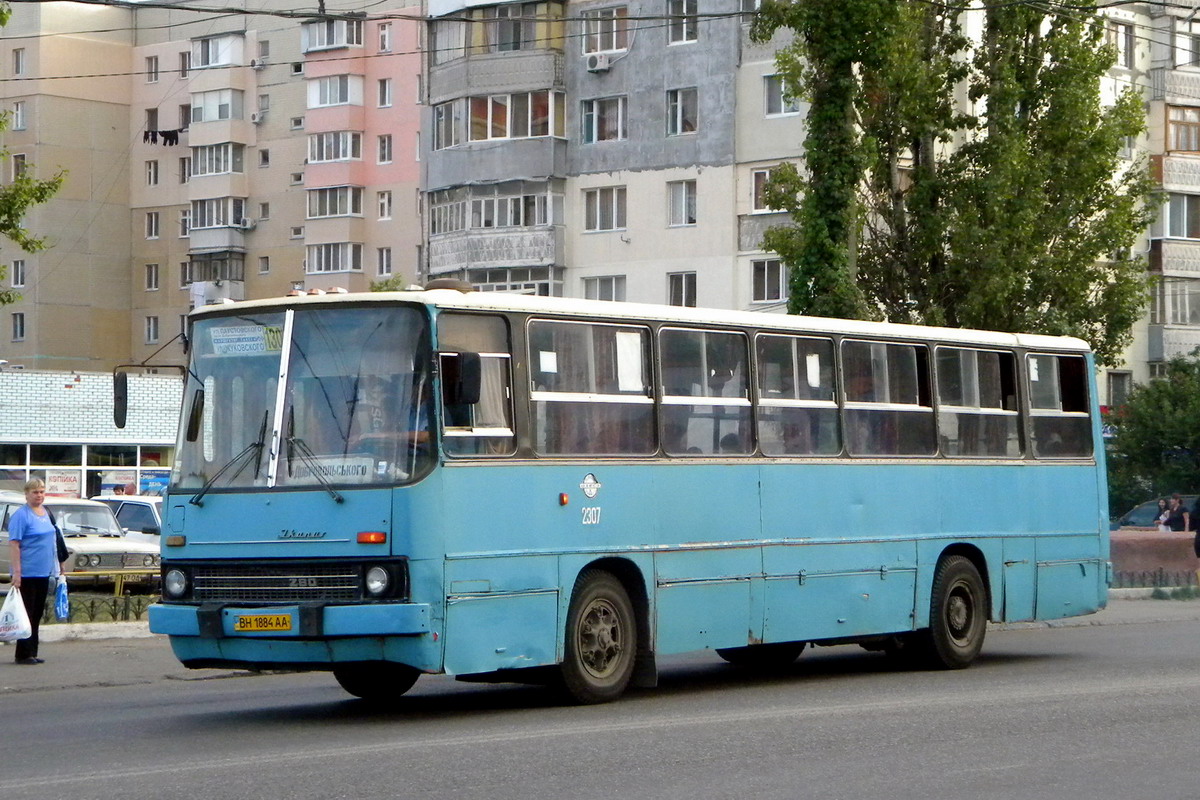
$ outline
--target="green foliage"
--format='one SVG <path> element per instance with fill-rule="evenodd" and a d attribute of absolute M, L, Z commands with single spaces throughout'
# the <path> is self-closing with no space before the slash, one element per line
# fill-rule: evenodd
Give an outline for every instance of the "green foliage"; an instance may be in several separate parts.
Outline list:
<path fill-rule="evenodd" d="M 1046 5 L 1002 4 L 987 9 L 981 42 L 971 42 L 960 30 L 960 9 L 911 0 L 853 0 L 848 3 L 765 3 L 752 35 L 762 41 L 782 27 L 796 32 L 794 43 L 780 51 L 776 60 L 789 92 L 811 102 L 805 174 L 781 170 L 767 196 L 791 212 L 794 226 L 769 231 L 763 247 L 776 250 L 792 270 L 792 312 L 885 318 L 892 321 L 1078 336 L 1090 342 L 1100 363 L 1113 363 L 1128 343 L 1132 324 L 1141 316 L 1148 294 L 1143 262 L 1128 249 L 1152 219 L 1156 204 L 1146 163 L 1127 164 L 1118 157 L 1126 138 L 1138 134 L 1144 125 L 1141 99 L 1132 88 L 1107 107 L 1100 106 L 1100 81 L 1115 60 L 1115 49 L 1103 44 L 1099 22 L 1057 2 Z"/>
<path fill-rule="evenodd" d="M 1193 493 L 1200 489 L 1200 358 L 1177 357 L 1167 363 L 1164 377 L 1136 387 L 1124 404 L 1108 414 L 1105 421 L 1112 431 L 1109 452 L 1110 509 L 1116 514 L 1122 513 L 1141 501 L 1174 493 Z"/>
<path fill-rule="evenodd" d="M 410 283 L 401 276 L 394 276 L 383 280 L 370 282 L 370 292 L 380 292 L 401 291 L 407 288 Z"/>

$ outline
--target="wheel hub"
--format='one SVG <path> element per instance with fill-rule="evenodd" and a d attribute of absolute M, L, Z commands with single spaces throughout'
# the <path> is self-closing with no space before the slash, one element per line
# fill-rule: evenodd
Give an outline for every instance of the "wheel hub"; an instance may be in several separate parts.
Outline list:
<path fill-rule="evenodd" d="M 621 627 L 619 617 L 614 606 L 602 599 L 598 599 L 589 605 L 582 617 L 578 637 L 578 650 L 582 663 L 589 673 L 598 678 L 608 677 L 618 665 L 623 648 Z"/>

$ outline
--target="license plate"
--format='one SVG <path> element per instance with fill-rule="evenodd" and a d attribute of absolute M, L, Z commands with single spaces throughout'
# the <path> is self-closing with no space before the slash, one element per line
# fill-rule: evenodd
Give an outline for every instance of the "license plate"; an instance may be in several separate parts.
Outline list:
<path fill-rule="evenodd" d="M 240 615 L 235 618 L 234 632 L 263 632 L 292 631 L 291 616 L 286 614 L 277 615 Z"/>

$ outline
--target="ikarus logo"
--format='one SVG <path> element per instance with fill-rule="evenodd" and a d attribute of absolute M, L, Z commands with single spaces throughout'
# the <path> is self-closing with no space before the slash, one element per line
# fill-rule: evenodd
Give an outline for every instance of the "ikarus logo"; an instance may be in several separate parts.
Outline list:
<path fill-rule="evenodd" d="M 579 487 L 583 492 L 587 498 L 591 499 L 596 497 L 602 485 L 592 473 L 588 473 L 584 478 Z"/>

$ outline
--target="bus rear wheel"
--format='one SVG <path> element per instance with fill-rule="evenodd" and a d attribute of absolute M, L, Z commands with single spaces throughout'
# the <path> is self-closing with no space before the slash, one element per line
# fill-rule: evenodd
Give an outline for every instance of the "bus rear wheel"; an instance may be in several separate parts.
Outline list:
<path fill-rule="evenodd" d="M 961 556 L 951 556 L 940 562 L 933 582 L 929 630 L 922 632 L 919 642 L 920 655 L 932 667 L 943 669 L 960 669 L 968 667 L 981 651 L 985 636 L 988 612 L 987 592 L 979 572 L 970 560 Z"/>
<path fill-rule="evenodd" d="M 807 642 L 782 642 L 716 649 L 717 655 L 732 665 L 754 669 L 772 669 L 786 667 L 795 661 L 801 654 Z"/>
<path fill-rule="evenodd" d="M 366 700 L 384 702 L 395 700 L 404 695 L 415 683 L 420 674 L 418 670 L 407 665 L 390 662 L 357 662 L 339 665 L 334 668 L 334 676 L 341 687 L 353 696 Z"/>
<path fill-rule="evenodd" d="M 618 698 L 625 690 L 632 675 L 637 647 L 637 626 L 632 603 L 623 585 L 610 573 L 600 570 L 586 570 L 577 578 L 570 606 L 566 630 L 565 656 L 560 668 L 562 687 L 572 701 L 583 704 L 609 702 Z"/>

